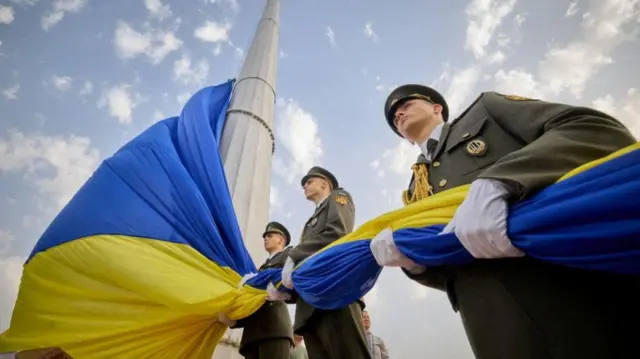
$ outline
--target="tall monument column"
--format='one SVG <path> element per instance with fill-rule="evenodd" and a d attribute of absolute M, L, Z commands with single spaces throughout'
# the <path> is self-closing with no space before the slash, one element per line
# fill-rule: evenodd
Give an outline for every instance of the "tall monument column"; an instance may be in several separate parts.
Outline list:
<path fill-rule="evenodd" d="M 265 7 L 234 88 L 219 148 L 235 211 L 246 248 L 256 264 L 260 264 L 265 257 L 262 236 L 263 229 L 269 220 L 271 171 L 272 157 L 275 147 L 273 123 L 276 95 L 275 90 L 277 70 L 278 48 L 279 0 L 267 0 Z M 214 355 L 214 359 L 229 359 L 242 358 L 232 343 L 239 343 L 241 330 L 229 330 L 221 343 L 217 347 Z"/>
<path fill-rule="evenodd" d="M 254 262 L 261 262 L 265 255 L 262 238 L 262 232 L 269 219 L 269 207 L 272 157 L 275 146 L 273 123 L 276 96 L 275 89 L 277 69 L 278 49 L 279 0 L 267 0 L 265 7 L 235 86 L 220 144 L 220 151 L 236 214 L 246 246 Z"/>

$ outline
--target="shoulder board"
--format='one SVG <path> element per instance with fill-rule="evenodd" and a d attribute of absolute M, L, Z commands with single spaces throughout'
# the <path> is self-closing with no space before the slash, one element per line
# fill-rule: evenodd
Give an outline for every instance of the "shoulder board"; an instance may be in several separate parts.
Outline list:
<path fill-rule="evenodd" d="M 504 94 L 496 92 L 493 93 L 498 96 L 506 99 L 512 101 L 539 101 L 538 99 L 526 97 L 518 95 L 508 94 Z"/>
<path fill-rule="evenodd" d="M 343 205 L 347 205 L 350 201 L 351 203 L 350 195 L 346 192 L 342 191 L 338 191 L 335 195 L 335 200 L 338 204 Z"/>

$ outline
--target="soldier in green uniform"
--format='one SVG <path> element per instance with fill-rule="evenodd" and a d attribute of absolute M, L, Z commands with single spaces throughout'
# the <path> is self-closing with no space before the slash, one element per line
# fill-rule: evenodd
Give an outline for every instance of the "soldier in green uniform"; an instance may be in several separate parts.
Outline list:
<path fill-rule="evenodd" d="M 283 270 L 282 283 L 292 290 L 291 273 L 294 266 L 324 247 L 351 232 L 354 226 L 355 208 L 351 195 L 340 187 L 336 177 L 325 169 L 317 166 L 310 169 L 307 175 L 302 178 L 301 182 L 306 198 L 315 203 L 316 209 L 305 225 L 298 245 L 289 252 L 289 258 Z M 314 308 L 300 298 L 297 298 L 294 325 L 294 333 L 303 335 L 307 350 L 310 359 L 357 359 L 370 358 L 367 348 L 364 328 L 362 322 L 362 307 L 364 303 L 356 302 L 344 308 L 336 310 L 322 310 Z"/>
<path fill-rule="evenodd" d="M 231 328 L 244 328 L 239 351 L 246 359 L 289 359 L 290 350 L 293 345 L 293 334 L 290 316 L 285 301 L 267 301 L 260 309 L 250 316 L 237 321 Z M 258 269 L 263 270 L 270 268 L 282 268 L 290 252 L 289 244 L 291 239 L 289 232 L 286 227 L 277 222 L 269 222 L 263 234 L 265 250 L 269 253 L 269 257 Z"/>
<path fill-rule="evenodd" d="M 421 153 L 412 169 L 413 173 L 408 190 L 403 193 L 403 202 L 408 204 L 457 186 L 471 184 L 467 197 L 443 232 L 454 232 L 464 246 L 477 260 L 467 265 L 423 268 L 397 252 L 399 259 L 388 256 L 385 265 L 400 266 L 410 278 L 428 287 L 446 291 L 455 311 L 459 311 L 472 348 L 478 359 L 535 359 L 640 358 L 636 326 L 640 317 L 640 278 L 572 268 L 546 263 L 526 256 L 509 241 L 506 228 L 509 203 L 527 198 L 558 180 L 562 175 L 581 165 L 605 156 L 636 142 L 629 130 L 613 117 L 592 109 L 491 92 L 482 93 L 456 120 L 450 120 L 446 100 L 435 89 L 419 85 L 404 85 L 391 92 L 383 108 L 386 120 L 394 132 L 420 148 Z M 384 262 L 385 253 L 372 243 L 372 251 Z"/>

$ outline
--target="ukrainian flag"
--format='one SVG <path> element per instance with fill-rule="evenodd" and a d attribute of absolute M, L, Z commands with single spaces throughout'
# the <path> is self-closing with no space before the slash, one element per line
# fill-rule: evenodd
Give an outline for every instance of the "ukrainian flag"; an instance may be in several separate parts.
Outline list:
<path fill-rule="evenodd" d="M 189 100 L 180 116 L 158 122 L 125 145 L 111 157 L 106 159 L 49 226 L 37 243 L 25 265 L 10 328 L 0 336 L 0 352 L 47 347 L 61 347 L 75 358 L 209 358 L 227 328 L 215 320 L 222 311 L 234 320 L 254 313 L 265 301 L 266 291 L 249 286 L 238 287 L 242 276 L 257 271 L 242 241 L 218 152 L 218 145 L 234 82 L 202 89 Z"/>
<path fill-rule="evenodd" d="M 512 243 L 527 255 L 548 262 L 577 268 L 640 276 L 640 171 L 640 143 L 636 143 L 611 155 L 584 165 L 568 173 L 557 182 L 527 200 L 517 203 L 509 209 L 507 228 Z M 457 208 L 465 198 L 469 185 L 451 189 L 394 211 L 382 215 L 364 224 L 353 232 L 329 245 L 297 265 L 292 274 L 295 290 L 307 303 L 321 309 L 336 309 L 354 302 L 366 294 L 374 285 L 382 269 L 377 263 L 370 249 L 371 239 L 388 227 L 392 230 L 395 243 L 400 251 L 415 262 L 428 267 L 463 264 L 475 260 L 453 233 L 439 234 L 453 217 Z"/>

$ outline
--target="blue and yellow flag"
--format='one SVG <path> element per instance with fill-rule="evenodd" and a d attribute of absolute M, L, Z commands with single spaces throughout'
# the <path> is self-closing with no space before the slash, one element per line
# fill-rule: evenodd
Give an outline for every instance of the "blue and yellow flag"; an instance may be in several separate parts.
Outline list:
<path fill-rule="evenodd" d="M 508 234 L 513 244 L 529 256 L 552 263 L 578 268 L 639 276 L 640 270 L 640 143 L 636 143 L 611 155 L 584 165 L 568 173 L 557 182 L 527 200 L 518 203 L 509 209 Z M 468 263 L 474 259 L 453 233 L 440 234 L 466 196 L 469 185 L 452 189 L 380 216 L 364 224 L 353 232 L 328 246 L 297 265 L 293 273 L 294 288 L 304 300 L 317 308 L 330 309 L 340 308 L 364 296 L 374 285 L 382 269 L 376 262 L 369 245 L 372 238 L 386 228 L 391 228 L 398 249 L 416 263 L 429 267 Z"/>
<path fill-rule="evenodd" d="M 223 312 L 233 319 L 247 317 L 264 303 L 266 292 L 249 286 L 238 288 L 242 275 L 257 271 L 241 239 L 218 150 L 218 144 L 234 82 L 202 89 L 187 102 L 180 116 L 158 122 L 125 145 L 111 157 L 105 160 L 45 231 L 25 264 L 18 297 L 9 329 L 0 336 L 0 352 L 46 347 L 60 347 L 76 358 L 209 358 L 227 327 L 215 321 L 218 313 Z"/>

